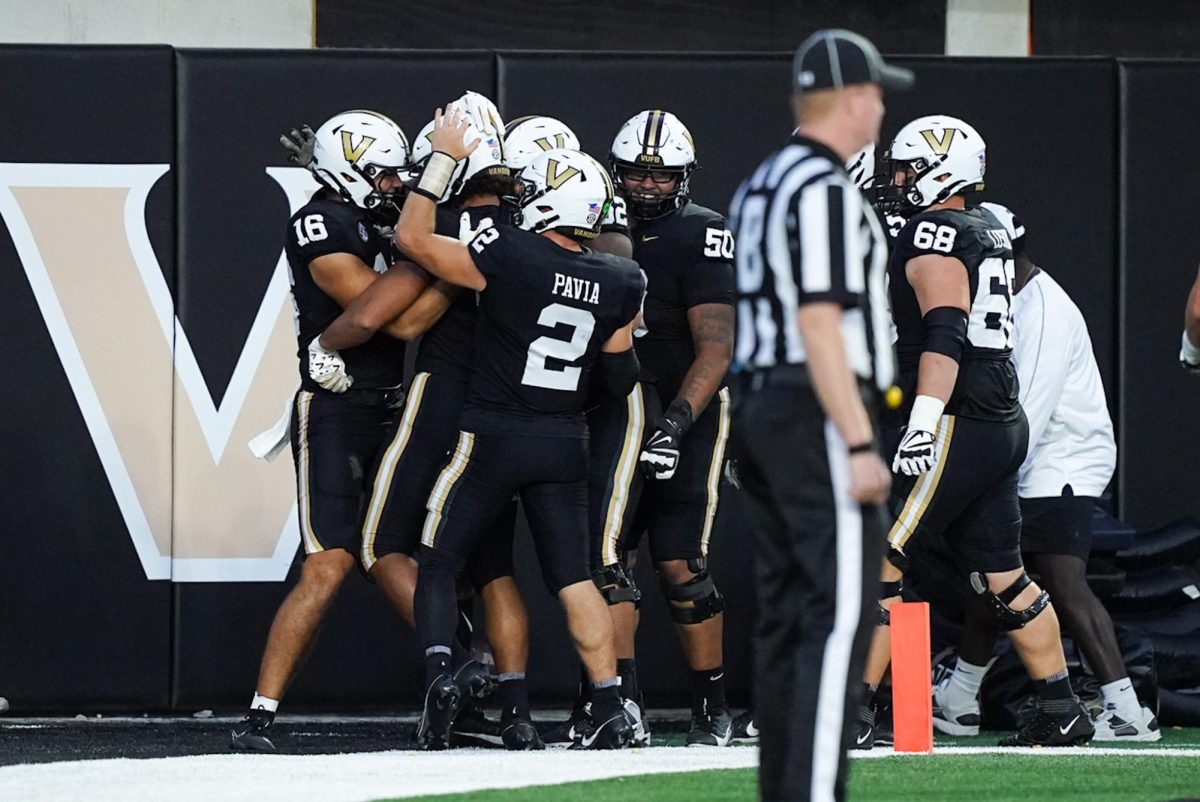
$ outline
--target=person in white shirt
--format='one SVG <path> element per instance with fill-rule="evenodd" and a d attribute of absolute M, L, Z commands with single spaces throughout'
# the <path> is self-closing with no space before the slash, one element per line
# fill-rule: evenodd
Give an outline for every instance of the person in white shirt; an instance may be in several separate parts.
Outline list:
<path fill-rule="evenodd" d="M 1019 473 L 1018 489 L 1022 518 L 1022 549 L 1053 601 L 1064 630 L 1071 633 L 1100 683 L 1105 708 L 1096 721 L 1095 741 L 1158 741 L 1161 736 L 1154 714 L 1139 703 L 1123 663 L 1110 616 L 1086 583 L 1086 561 L 1091 548 L 1093 512 L 1115 469 L 1116 445 L 1103 387 L 1083 315 L 1061 286 L 1025 255 L 1025 228 L 1010 210 L 997 204 L 981 203 L 1010 231 L 1016 263 L 1013 358 L 1019 377 L 1019 399 L 1030 424 L 1029 450 Z M 951 735 L 977 734 L 979 726 L 978 690 L 991 661 L 996 634 L 989 613 L 978 615 L 969 609 L 955 669 L 934 688 L 934 727 Z"/>

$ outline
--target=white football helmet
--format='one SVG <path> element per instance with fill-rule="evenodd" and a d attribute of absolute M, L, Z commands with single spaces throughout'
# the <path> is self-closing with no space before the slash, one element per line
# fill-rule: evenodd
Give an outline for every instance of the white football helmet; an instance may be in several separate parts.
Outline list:
<path fill-rule="evenodd" d="M 875 164 L 876 148 L 875 144 L 871 143 L 851 156 L 845 166 L 849 177 L 861 191 L 874 188 L 876 175 Z"/>
<path fill-rule="evenodd" d="M 976 192 L 984 189 L 985 157 L 985 144 L 979 133 L 965 121 L 945 115 L 920 117 L 906 125 L 896 134 L 889 152 L 890 178 L 885 203 L 898 205 L 901 209 L 925 208 L 962 192 Z M 902 184 L 896 184 L 897 174 L 906 172 L 906 167 L 912 169 Z"/>
<path fill-rule="evenodd" d="M 467 181 L 478 175 L 491 175 L 509 179 L 513 173 L 506 165 L 504 142 L 505 127 L 495 106 L 490 100 L 476 92 L 469 91 L 452 104 L 467 118 L 469 125 L 463 141 L 480 140 L 479 145 L 471 155 L 458 163 L 441 201 L 445 202 L 462 191 Z M 432 153 L 431 138 L 434 124 L 432 120 L 420 131 L 413 144 L 412 153 L 413 163 L 420 169 Z"/>
<path fill-rule="evenodd" d="M 553 149 L 565 149 L 580 150 L 580 144 L 576 134 L 564 123 L 554 118 L 546 116 L 525 116 L 507 123 L 504 141 L 506 163 L 514 171 L 522 169 L 530 163 L 537 154 Z"/>
<path fill-rule="evenodd" d="M 341 113 L 327 120 L 315 133 L 312 160 L 308 167 L 320 183 L 353 205 L 368 211 L 385 210 L 389 214 L 399 208 L 394 194 L 376 189 L 375 182 L 380 176 L 389 173 L 405 177 L 410 166 L 410 153 L 408 141 L 400 127 L 388 117 L 373 111 L 354 110 Z"/>
<path fill-rule="evenodd" d="M 519 174 L 518 179 L 523 188 L 519 199 L 521 228 L 536 233 L 555 230 L 577 239 L 591 239 L 597 236 L 601 224 L 612 202 L 614 189 L 610 175 L 594 158 L 577 150 L 554 149 L 538 154 Z"/>
<path fill-rule="evenodd" d="M 660 110 L 645 110 L 630 119 L 620 128 L 610 150 L 610 165 L 618 185 L 627 197 L 631 213 L 641 219 L 652 219 L 666 215 L 682 206 L 687 199 L 690 176 L 698 166 L 694 141 L 689 131 L 674 114 Z M 624 190 L 620 177 L 627 172 L 672 174 L 676 180 L 675 188 L 668 192 L 648 193 Z"/>

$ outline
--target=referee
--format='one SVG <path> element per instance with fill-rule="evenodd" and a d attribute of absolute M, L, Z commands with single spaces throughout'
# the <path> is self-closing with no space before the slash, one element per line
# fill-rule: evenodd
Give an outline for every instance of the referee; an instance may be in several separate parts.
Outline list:
<path fill-rule="evenodd" d="M 738 408 L 739 458 L 757 540 L 759 615 L 756 642 L 756 721 L 760 731 L 760 791 L 763 800 L 841 800 L 844 795 L 847 746 L 856 728 L 854 718 L 866 644 L 874 618 L 885 526 L 881 505 L 886 500 L 891 478 L 877 451 L 875 417 L 881 391 L 891 385 L 893 369 L 884 281 L 887 241 L 875 215 L 842 167 L 851 154 L 876 141 L 884 111 L 882 89 L 905 89 L 913 83 L 912 73 L 886 64 L 869 40 L 845 30 L 822 30 L 807 39 L 795 54 L 793 108 L 798 129 L 786 145 L 765 160 L 735 195 L 730 218 L 737 235 L 738 312 L 737 367 L 743 377 Z"/>

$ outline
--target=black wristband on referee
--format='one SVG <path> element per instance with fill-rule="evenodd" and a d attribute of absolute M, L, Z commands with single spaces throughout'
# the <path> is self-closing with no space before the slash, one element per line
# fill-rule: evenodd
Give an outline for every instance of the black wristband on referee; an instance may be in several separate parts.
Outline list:
<path fill-rule="evenodd" d="M 682 437 L 690 428 L 693 423 L 693 415 L 691 405 L 684 398 L 675 398 L 668 407 L 663 416 L 664 421 L 669 423 L 675 430 L 677 436 Z"/>
<path fill-rule="evenodd" d="M 862 453 L 874 452 L 874 445 L 872 441 L 867 441 L 848 447 L 848 453 L 851 455 Z"/>

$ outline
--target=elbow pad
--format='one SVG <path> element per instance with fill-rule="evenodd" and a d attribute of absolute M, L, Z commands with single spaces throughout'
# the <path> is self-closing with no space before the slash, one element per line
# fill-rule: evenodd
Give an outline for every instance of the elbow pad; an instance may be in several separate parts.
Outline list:
<path fill-rule="evenodd" d="M 953 307 L 937 307 L 929 311 L 923 318 L 923 351 L 942 354 L 960 363 L 966 343 L 968 318 L 966 311 Z"/>
<path fill-rule="evenodd" d="M 592 375 L 590 396 L 597 399 L 605 396 L 624 397 L 633 389 L 640 373 L 640 363 L 633 348 L 623 352 L 615 353 L 600 352 Z"/>

